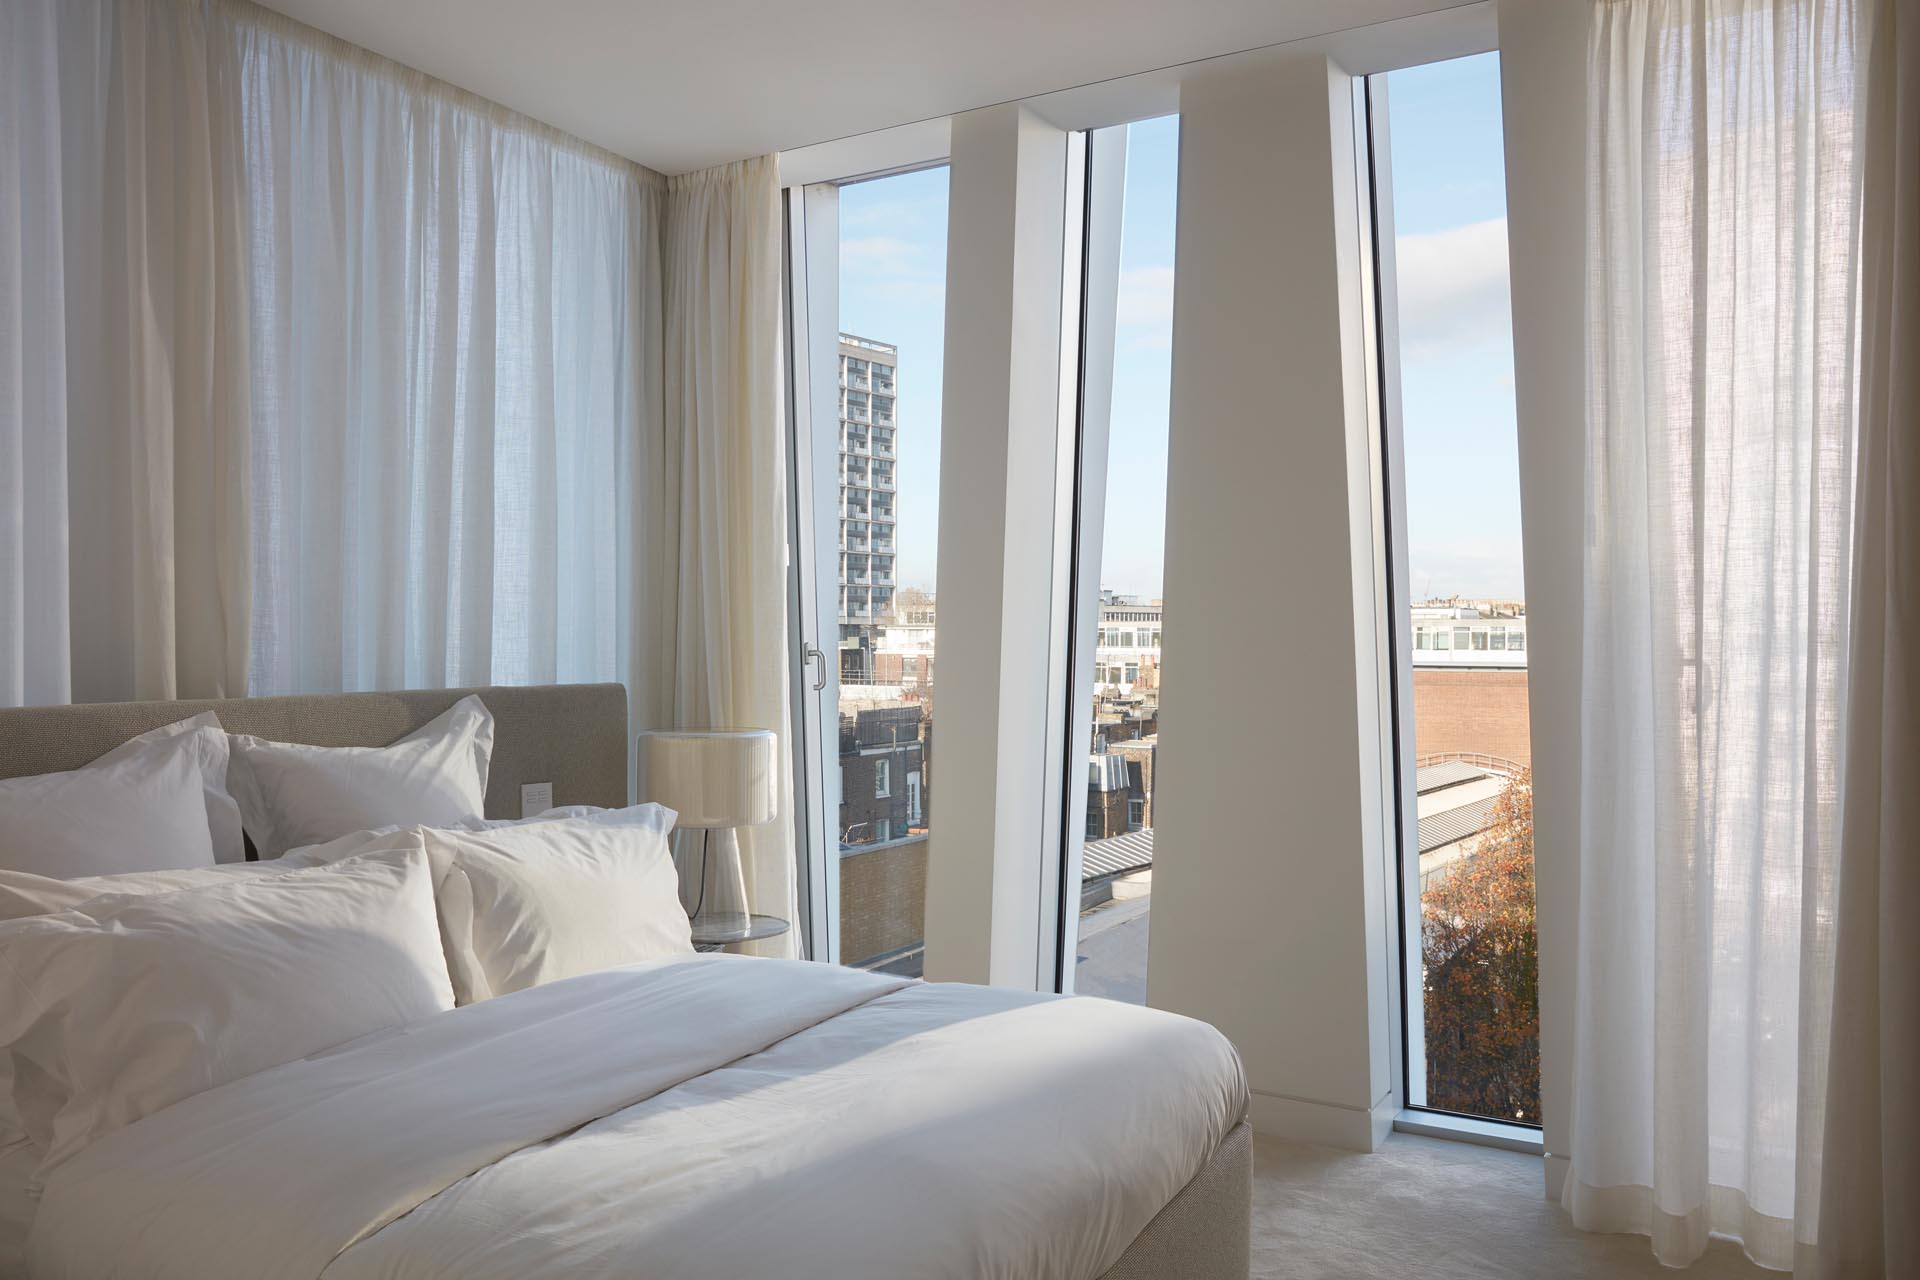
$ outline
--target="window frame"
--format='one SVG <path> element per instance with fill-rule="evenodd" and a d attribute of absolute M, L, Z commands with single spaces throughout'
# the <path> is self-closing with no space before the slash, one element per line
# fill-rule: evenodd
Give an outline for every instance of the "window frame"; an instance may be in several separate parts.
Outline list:
<path fill-rule="evenodd" d="M 1366 326 L 1372 401 L 1381 450 L 1378 499 L 1385 528 L 1385 634 L 1391 673 L 1388 689 L 1393 736 L 1392 823 L 1397 860 L 1389 869 L 1397 888 L 1388 931 L 1392 968 L 1398 980 L 1400 1016 L 1393 1021 L 1400 1072 L 1395 1087 L 1401 1110 L 1396 1129 L 1540 1152 L 1543 1125 L 1467 1114 L 1429 1106 L 1425 1092 L 1423 955 L 1407 914 L 1421 902 L 1412 656 L 1412 600 L 1406 520 L 1407 493 L 1400 377 L 1390 109 L 1387 77 L 1397 66 L 1354 77 L 1357 165 L 1363 215 L 1363 281 L 1370 294 Z M 1465 652 L 1471 664 L 1476 634 L 1486 650 L 1490 629 L 1444 617 L 1431 620 L 1432 652 Z M 1497 48 L 1451 54 L 1424 62 L 1498 52 Z M 1524 623 L 1507 631 L 1508 637 L 1524 636 Z M 1542 1057 L 1542 1090 L 1546 1088 L 1546 1063 Z"/>
<path fill-rule="evenodd" d="M 842 522 L 863 525 L 861 553 L 871 557 L 875 522 L 871 488 L 863 511 L 843 510 L 839 456 L 855 431 L 861 436 L 858 452 L 871 456 L 875 430 L 884 430 L 897 442 L 897 421 L 882 427 L 850 421 L 848 391 L 872 398 L 872 361 L 867 361 L 866 389 L 851 386 L 849 360 L 839 349 L 839 192 L 844 185 L 948 166 L 947 133 L 909 129 L 898 139 L 876 138 L 872 152 L 855 151 L 853 167 L 841 174 L 788 183 L 782 189 L 782 380 L 788 449 L 789 675 L 795 802 L 795 855 L 801 953 L 813 961 L 840 964 L 839 896 L 840 860 L 838 816 L 848 779 L 839 759 L 840 615 L 851 612 L 837 580 L 821 574 L 824 548 L 837 548 Z M 891 405 L 897 396 L 897 377 L 885 394 Z M 867 156 L 884 157 L 879 164 L 859 164 Z"/>
<path fill-rule="evenodd" d="M 1069 388 L 1063 359 L 1062 447 L 1070 451 L 1058 472 L 1071 483 L 1064 503 L 1063 539 L 1056 552 L 1056 581 L 1065 580 L 1064 648 L 1054 689 L 1060 709 L 1055 719 L 1064 726 L 1063 747 L 1093 741 L 1093 707 L 1098 689 L 1121 684 L 1124 663 L 1098 660 L 1100 648 L 1118 648 L 1120 615 L 1107 616 L 1099 584 L 1111 450 L 1111 410 L 1127 151 L 1126 130 L 1109 125 L 1076 132 L 1081 161 L 1069 171 L 1071 187 L 1069 251 L 1076 272 L 1064 272 L 1062 344 L 1076 353 Z M 1053 991 L 1073 994 L 1083 849 L 1090 819 L 1088 750 L 1063 750 L 1059 779 L 1058 867 L 1051 884 L 1053 937 L 1043 940 L 1043 957 L 1051 944 Z"/>

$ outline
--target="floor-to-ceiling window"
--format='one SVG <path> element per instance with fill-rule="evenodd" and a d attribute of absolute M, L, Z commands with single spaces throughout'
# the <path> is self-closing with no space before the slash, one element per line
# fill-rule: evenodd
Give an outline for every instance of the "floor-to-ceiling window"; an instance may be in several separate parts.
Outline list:
<path fill-rule="evenodd" d="M 817 313 L 809 343 L 811 375 L 821 383 L 810 399 L 814 505 L 821 510 L 796 550 L 811 559 L 818 604 L 816 657 L 805 670 L 823 698 L 802 703 L 801 731 L 815 735 L 821 768 L 812 801 L 824 810 L 813 824 L 821 873 L 813 877 L 840 962 L 917 976 L 922 971 L 928 835 L 934 812 L 935 619 L 948 169 L 936 167 L 818 190 L 801 235 L 814 238 L 812 262 L 831 265 L 832 280 L 812 282 L 817 299 L 838 299 Z"/>
<path fill-rule="evenodd" d="M 1087 243 L 1092 256 L 1117 237 L 1117 289 L 1100 292 L 1104 263 L 1090 263 L 1087 327 L 1111 326 L 1111 361 L 1090 359 L 1085 376 L 1103 384 L 1083 387 L 1083 448 L 1104 456 L 1104 468 L 1082 459 L 1077 600 L 1083 613 L 1077 631 L 1092 648 L 1076 664 L 1077 724 L 1086 739 L 1068 744 L 1086 755 L 1084 793 L 1069 797 L 1069 839 L 1078 838 L 1080 857 L 1063 859 L 1071 881 L 1064 889 L 1072 991 L 1140 1003 L 1145 1002 L 1154 846 L 1154 798 L 1161 691 L 1165 509 L 1168 461 L 1178 117 L 1167 117 L 1096 131 L 1089 149 L 1089 183 L 1118 182 L 1120 200 L 1088 201 Z M 1101 171 L 1101 165 L 1124 165 L 1123 175 Z M 1068 771 L 1077 790 L 1081 770 Z"/>
<path fill-rule="evenodd" d="M 1388 455 L 1388 510 L 1394 525 L 1394 613 L 1399 720 L 1408 1102 L 1414 1106 L 1512 1122 L 1539 1123 L 1539 1022 L 1531 806 L 1527 604 L 1523 572 L 1498 54 L 1492 53 L 1376 75 L 1366 86 L 1373 163 Z"/>

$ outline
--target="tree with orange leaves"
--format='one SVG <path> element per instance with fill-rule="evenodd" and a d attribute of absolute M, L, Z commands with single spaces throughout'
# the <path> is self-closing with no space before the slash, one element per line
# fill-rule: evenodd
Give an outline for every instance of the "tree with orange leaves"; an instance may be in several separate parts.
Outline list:
<path fill-rule="evenodd" d="M 1512 780 L 1497 801 L 1472 855 L 1449 866 L 1422 896 L 1425 1047 L 1429 1107 L 1539 1124 L 1539 1009 L 1531 777 L 1525 770 Z"/>

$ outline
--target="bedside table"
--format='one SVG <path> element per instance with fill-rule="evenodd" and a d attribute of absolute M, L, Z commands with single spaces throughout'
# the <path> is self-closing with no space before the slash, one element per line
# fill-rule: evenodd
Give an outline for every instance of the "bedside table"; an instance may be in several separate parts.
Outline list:
<path fill-rule="evenodd" d="M 691 938 L 696 952 L 714 952 L 731 945 L 781 936 L 791 928 L 790 922 L 775 915 L 752 914 L 744 927 L 727 927 L 693 922 Z"/>

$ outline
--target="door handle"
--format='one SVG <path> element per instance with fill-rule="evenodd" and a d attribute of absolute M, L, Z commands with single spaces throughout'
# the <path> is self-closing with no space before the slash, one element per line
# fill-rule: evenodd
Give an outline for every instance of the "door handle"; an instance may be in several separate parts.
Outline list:
<path fill-rule="evenodd" d="M 824 652 L 809 641 L 803 645 L 803 661 L 810 664 L 818 660 L 817 674 L 812 683 L 812 690 L 817 693 L 824 690 L 827 680 L 827 669 Z"/>

